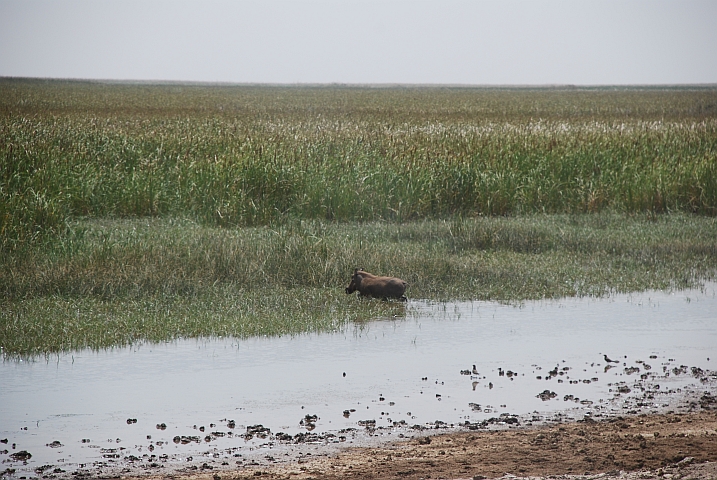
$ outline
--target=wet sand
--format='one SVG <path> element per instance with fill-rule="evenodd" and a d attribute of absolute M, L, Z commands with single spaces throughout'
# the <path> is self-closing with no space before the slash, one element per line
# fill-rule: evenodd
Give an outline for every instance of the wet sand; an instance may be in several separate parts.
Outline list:
<path fill-rule="evenodd" d="M 286 479 L 334 478 L 481 479 L 532 477 L 631 479 L 714 479 L 717 472 L 717 421 L 717 397 L 709 391 L 700 394 L 692 392 L 673 404 L 677 410 L 658 414 L 636 414 L 614 415 L 595 420 L 589 414 L 578 421 L 559 413 L 540 422 L 513 421 L 490 421 L 450 428 L 438 422 L 434 428 L 403 428 L 403 438 L 392 441 L 369 426 L 360 434 L 352 433 L 360 447 L 341 448 L 324 436 L 307 433 L 301 443 L 286 442 L 282 448 L 258 449 L 252 454 L 236 455 L 231 463 L 224 457 L 186 464 L 151 462 L 146 459 L 126 457 L 113 465 L 95 465 L 69 472 L 56 465 L 40 466 L 33 471 L 38 478 L 184 478 L 196 480 L 244 479 L 249 478 Z M 0 472 L 5 478 L 27 478 L 21 469 L 7 468 Z M 711 375 L 705 384 L 706 390 L 715 390 L 715 376 Z"/>
<path fill-rule="evenodd" d="M 179 478 L 241 479 L 246 478 L 286 479 L 335 478 L 417 479 L 426 478 L 495 478 L 569 476 L 564 478 L 620 478 L 707 479 L 717 477 L 717 463 L 717 453 L 717 412 L 700 409 L 699 413 L 621 416 L 603 421 L 586 420 L 549 426 L 529 427 L 499 431 L 465 432 L 416 438 L 409 441 L 389 444 L 379 447 L 353 448 L 337 454 L 310 460 L 304 458 L 290 464 L 271 467 L 249 467 L 220 472 L 207 468 L 198 472 L 177 472 Z"/>

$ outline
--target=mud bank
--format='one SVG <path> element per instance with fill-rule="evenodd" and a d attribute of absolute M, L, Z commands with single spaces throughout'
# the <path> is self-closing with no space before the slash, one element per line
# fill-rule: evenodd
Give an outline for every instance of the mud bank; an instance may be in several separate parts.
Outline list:
<path fill-rule="evenodd" d="M 176 472 L 177 478 L 232 478 L 304 479 L 315 478 L 410 478 L 480 479 L 559 476 L 566 479 L 642 479 L 651 478 L 674 479 L 712 479 L 717 475 L 717 464 L 708 462 L 717 462 L 717 411 L 701 411 L 697 413 L 623 416 L 601 421 L 585 420 L 549 426 L 529 427 L 510 430 L 454 433 L 414 439 L 410 441 L 369 448 L 354 448 L 338 454 L 311 460 L 301 459 L 295 463 L 267 468 L 248 468 L 233 471 L 192 473 Z"/>
<path fill-rule="evenodd" d="M 286 479 L 335 478 L 422 478 L 480 479 L 559 476 L 566 479 L 647 479 L 714 479 L 717 470 L 713 462 L 717 462 L 717 401 L 715 376 L 709 372 L 703 394 L 692 392 L 671 403 L 677 409 L 655 414 L 611 414 L 595 420 L 591 414 L 578 419 L 567 413 L 557 413 L 538 420 L 536 416 L 505 416 L 477 423 L 451 426 L 438 421 L 431 429 L 424 425 L 391 430 L 366 425 L 364 431 L 342 432 L 352 438 L 354 446 L 348 447 L 333 434 L 302 434 L 290 439 L 260 431 L 256 425 L 245 437 L 257 435 L 271 441 L 233 455 L 228 451 L 181 463 L 143 456 L 125 456 L 121 460 L 82 465 L 75 471 L 65 471 L 61 465 L 41 465 L 28 471 L 29 452 L 15 452 L 11 456 L 16 465 L 9 465 L 0 472 L 3 478 L 136 478 L 240 479 L 249 478 Z"/>

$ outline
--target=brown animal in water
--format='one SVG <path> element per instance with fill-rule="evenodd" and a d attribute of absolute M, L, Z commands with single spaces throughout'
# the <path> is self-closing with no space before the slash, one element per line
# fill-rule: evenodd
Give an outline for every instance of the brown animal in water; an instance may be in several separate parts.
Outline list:
<path fill-rule="evenodd" d="M 350 294 L 357 290 L 361 296 L 366 296 L 380 298 L 396 298 L 406 302 L 407 298 L 404 295 L 406 288 L 409 285 L 404 281 L 398 278 L 394 277 L 377 276 L 358 268 L 354 270 L 349 286 L 346 289 L 346 294 Z"/>

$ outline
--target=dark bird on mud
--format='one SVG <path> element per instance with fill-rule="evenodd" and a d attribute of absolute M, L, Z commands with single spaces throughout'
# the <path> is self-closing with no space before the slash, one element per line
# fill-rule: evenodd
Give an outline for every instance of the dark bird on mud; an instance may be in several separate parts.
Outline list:
<path fill-rule="evenodd" d="M 610 358 L 606 355 L 604 355 L 604 360 L 609 363 L 619 363 L 619 361 L 616 361 L 609 359 Z"/>

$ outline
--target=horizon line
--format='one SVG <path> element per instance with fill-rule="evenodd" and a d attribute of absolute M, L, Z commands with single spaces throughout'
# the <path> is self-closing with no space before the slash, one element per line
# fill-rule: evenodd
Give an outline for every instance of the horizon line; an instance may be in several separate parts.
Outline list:
<path fill-rule="evenodd" d="M 400 82 L 269 82 L 242 82 L 220 81 L 143 79 L 82 78 L 78 77 L 42 77 L 4 76 L 0 75 L 0 81 L 14 80 L 60 82 L 137 85 L 176 86 L 219 86 L 226 87 L 230 86 L 265 87 L 308 87 L 313 88 L 322 87 L 357 88 L 461 88 L 550 89 L 577 89 L 604 88 L 717 88 L 717 83 L 615 83 L 593 84 L 557 83 L 531 84 L 509 83 L 500 84 L 481 83 L 422 83 Z"/>

